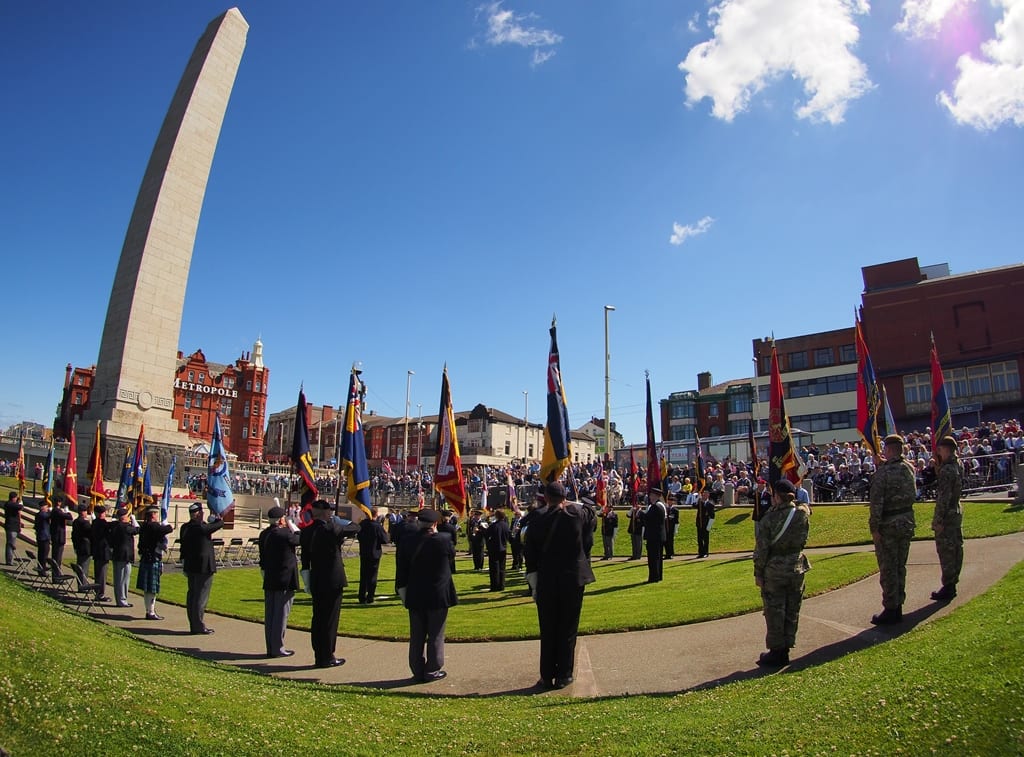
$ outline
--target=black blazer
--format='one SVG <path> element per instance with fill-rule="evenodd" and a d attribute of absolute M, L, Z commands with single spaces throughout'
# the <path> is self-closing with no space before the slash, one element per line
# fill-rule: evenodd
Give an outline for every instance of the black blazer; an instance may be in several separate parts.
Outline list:
<path fill-rule="evenodd" d="M 122 562 L 135 563 L 135 541 L 134 536 L 139 533 L 139 527 L 129 522 L 114 521 L 110 526 L 107 537 L 110 544 L 111 554 L 111 560 L 115 562 Z"/>
<path fill-rule="evenodd" d="M 647 540 L 652 542 L 665 541 L 666 531 L 667 507 L 660 499 L 650 504 L 645 514 L 645 536 Z"/>
<path fill-rule="evenodd" d="M 260 566 L 263 571 L 263 591 L 294 591 L 298 590 L 296 547 L 300 544 L 299 532 L 293 532 L 286 526 L 280 526 L 273 524 L 261 532 L 259 539 Z"/>
<path fill-rule="evenodd" d="M 406 588 L 405 605 L 410 610 L 430 610 L 450 607 L 457 604 L 457 597 L 450 567 L 451 561 L 454 557 L 454 546 L 447 534 L 421 532 L 402 541 L 396 557 L 396 586 Z"/>
<path fill-rule="evenodd" d="M 511 531 L 506 520 L 497 520 L 488 527 L 484 533 L 488 553 L 498 554 L 507 551 L 508 543 L 511 537 Z"/>
<path fill-rule="evenodd" d="M 44 542 L 49 542 L 51 538 L 50 533 L 50 522 L 51 514 L 49 510 L 45 512 L 40 509 L 35 516 L 34 528 L 36 537 L 37 544 Z"/>
<path fill-rule="evenodd" d="M 166 536 L 173 531 L 173 526 L 155 521 L 146 521 L 140 527 L 140 533 L 138 541 L 139 556 L 142 561 L 153 562 L 160 560 L 167 546 Z"/>
<path fill-rule="evenodd" d="M 91 524 L 91 546 L 93 559 L 99 562 L 109 562 L 111 558 L 111 550 L 108 538 L 109 530 L 112 525 L 111 521 L 97 517 Z"/>
<path fill-rule="evenodd" d="M 61 508 L 54 508 L 50 514 L 50 531 L 51 543 L 55 546 L 62 546 L 66 544 L 67 538 L 66 526 L 74 520 L 74 516 L 69 512 Z"/>
<path fill-rule="evenodd" d="M 91 556 L 92 552 L 91 541 L 91 522 L 85 517 L 79 517 L 74 520 L 72 527 L 71 540 L 76 555 Z"/>
<path fill-rule="evenodd" d="M 336 520 L 324 521 L 317 519 L 303 530 L 300 539 L 302 547 L 302 567 L 310 571 L 310 594 L 339 591 L 347 585 L 347 578 L 342 558 L 342 541 L 345 535 L 343 526 Z"/>
<path fill-rule="evenodd" d="M 21 514 L 23 507 L 22 503 L 14 503 L 8 502 L 4 504 L 5 526 L 5 531 L 10 532 L 20 533 L 22 527 Z"/>
<path fill-rule="evenodd" d="M 586 550 L 588 540 L 592 546 L 595 516 L 591 508 L 570 501 L 564 507 L 539 511 L 531 521 L 526 535 L 525 548 L 528 566 L 535 566 L 539 581 L 553 581 L 563 584 L 582 586 L 593 582 L 595 578 Z"/>
<path fill-rule="evenodd" d="M 200 520 L 191 520 L 182 525 L 180 532 L 180 551 L 183 563 L 183 569 L 184 573 L 205 574 L 212 574 L 216 572 L 216 563 L 214 549 L 211 535 L 224 526 L 222 519 L 211 522 L 204 522 Z"/>
<path fill-rule="evenodd" d="M 389 543 L 390 539 L 383 527 L 377 520 L 367 517 L 359 525 L 359 531 L 357 535 L 360 548 L 360 556 L 378 559 L 382 556 L 382 545 Z"/>

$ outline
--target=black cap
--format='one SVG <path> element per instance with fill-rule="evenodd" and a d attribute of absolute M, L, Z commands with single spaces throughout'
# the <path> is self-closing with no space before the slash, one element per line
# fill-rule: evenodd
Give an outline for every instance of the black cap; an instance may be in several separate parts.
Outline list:
<path fill-rule="evenodd" d="M 958 446 L 956 439 L 952 436 L 947 435 L 943 437 L 937 442 L 937 446 L 943 446 L 951 448 L 955 450 Z"/>
<path fill-rule="evenodd" d="M 649 487 L 649 491 L 652 493 L 664 494 L 664 491 L 660 484 Z"/>
<path fill-rule="evenodd" d="M 114 515 L 118 518 L 128 515 L 128 510 L 124 507 L 118 507 L 115 511 Z"/>
<path fill-rule="evenodd" d="M 787 479 L 781 479 L 773 484 L 773 489 L 776 494 L 796 494 L 796 488 L 794 484 Z"/>
<path fill-rule="evenodd" d="M 897 444 L 902 446 L 905 443 L 903 437 L 898 434 L 890 434 L 885 437 L 884 441 L 884 445 Z"/>
<path fill-rule="evenodd" d="M 80 513 L 84 512 L 88 512 L 89 508 L 89 506 L 84 504 L 79 504 L 76 509 L 76 511 Z"/>
<path fill-rule="evenodd" d="M 566 499 L 566 491 L 564 485 L 558 481 L 554 481 L 546 484 L 544 491 L 545 498 Z"/>
<path fill-rule="evenodd" d="M 104 505 L 100 504 L 94 507 L 93 513 L 97 515 L 100 514 L 105 514 L 107 509 Z"/>
<path fill-rule="evenodd" d="M 285 508 L 278 506 L 274 506 L 268 510 L 267 515 L 269 519 L 276 521 L 283 517 L 287 514 L 287 510 Z"/>
<path fill-rule="evenodd" d="M 10 491 L 8 497 L 9 501 L 14 501 L 18 499 L 18 493 L 14 491 Z"/>
<path fill-rule="evenodd" d="M 427 508 L 422 508 L 417 514 L 417 518 L 420 522 L 427 523 L 437 523 L 441 518 L 441 513 L 436 510 Z"/>
<path fill-rule="evenodd" d="M 190 504 L 188 511 L 191 515 L 192 514 L 202 511 L 202 504 L 197 502 Z"/>
<path fill-rule="evenodd" d="M 325 510 L 333 510 L 334 506 L 326 500 L 318 499 L 313 501 L 311 505 L 312 509 Z"/>

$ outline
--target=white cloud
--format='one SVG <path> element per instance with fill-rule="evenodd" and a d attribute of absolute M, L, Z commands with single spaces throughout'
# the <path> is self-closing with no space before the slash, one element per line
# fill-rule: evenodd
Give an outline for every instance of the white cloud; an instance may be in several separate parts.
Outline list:
<path fill-rule="evenodd" d="M 995 26 L 995 37 L 984 42 L 980 51 L 983 61 L 964 54 L 957 62 L 959 74 L 951 93 L 941 91 L 937 101 L 948 110 L 958 122 L 982 130 L 994 129 L 1005 122 L 1024 127 L 1024 0 L 993 0 L 993 5 L 1002 9 L 1003 15 Z"/>
<path fill-rule="evenodd" d="M 693 47 L 678 67 L 685 73 L 687 103 L 693 105 L 705 98 L 712 99 L 712 115 L 729 122 L 748 107 L 752 96 L 785 74 L 800 80 L 809 99 L 795 110 L 797 117 L 815 122 L 842 123 L 848 103 L 872 88 L 865 64 L 851 52 L 861 36 L 853 17 L 869 11 L 868 0 L 723 0 L 710 10 L 714 37 Z"/>
<path fill-rule="evenodd" d="M 696 33 L 700 31 L 699 21 L 700 19 L 700 12 L 695 12 L 688 21 L 687 26 L 688 30 L 693 33 Z"/>
<path fill-rule="evenodd" d="M 687 239 L 707 232 L 711 227 L 715 219 L 709 216 L 705 216 L 694 224 L 684 226 L 677 222 L 673 222 L 673 232 L 669 240 L 672 245 L 679 246 L 683 244 Z"/>
<path fill-rule="evenodd" d="M 487 28 L 485 38 L 486 43 L 493 46 L 509 44 L 532 49 L 531 65 L 535 67 L 541 65 L 555 55 L 555 50 L 550 49 L 562 42 L 563 37 L 551 30 L 529 26 L 530 22 L 538 18 L 535 14 L 520 14 L 502 7 L 502 0 L 498 0 L 478 7 L 477 13 L 484 16 Z"/>
<path fill-rule="evenodd" d="M 946 15 L 958 5 L 972 2 L 972 0 L 904 0 L 902 7 L 902 17 L 894 28 L 912 38 L 923 38 L 936 36 Z"/>

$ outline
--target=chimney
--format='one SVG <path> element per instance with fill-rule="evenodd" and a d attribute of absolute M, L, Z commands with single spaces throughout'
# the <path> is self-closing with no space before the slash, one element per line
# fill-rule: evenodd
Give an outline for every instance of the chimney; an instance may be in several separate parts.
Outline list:
<path fill-rule="evenodd" d="M 72 364 L 68 363 L 66 366 L 66 372 L 64 388 L 67 389 L 71 384 Z"/>
<path fill-rule="evenodd" d="M 711 372 L 705 371 L 697 374 L 697 379 L 698 391 L 702 391 L 711 387 L 713 382 Z"/>

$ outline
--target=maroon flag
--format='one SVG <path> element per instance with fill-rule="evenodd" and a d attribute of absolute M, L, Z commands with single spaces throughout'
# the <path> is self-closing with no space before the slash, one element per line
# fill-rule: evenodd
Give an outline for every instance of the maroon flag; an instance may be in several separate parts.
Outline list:
<path fill-rule="evenodd" d="M 773 342 L 771 356 L 771 372 L 769 406 L 769 472 L 768 479 L 770 486 L 785 477 L 795 484 L 800 481 L 799 462 L 793 444 L 788 417 L 785 410 L 782 383 L 776 348 Z"/>
<path fill-rule="evenodd" d="M 64 495 L 69 507 L 74 509 L 78 504 L 77 460 L 77 455 L 75 434 L 72 426 L 69 436 L 69 445 L 68 456 L 65 468 L 63 487 Z"/>
<path fill-rule="evenodd" d="M 447 369 L 445 365 L 443 372 L 440 405 L 438 420 L 438 434 L 434 488 L 460 516 L 464 515 L 468 501 L 457 436 Z"/>
<path fill-rule="evenodd" d="M 657 452 L 652 407 L 651 390 L 649 376 L 645 371 L 646 393 L 646 440 L 647 462 L 647 491 L 649 495 L 654 488 L 661 489 L 661 470 Z"/>

